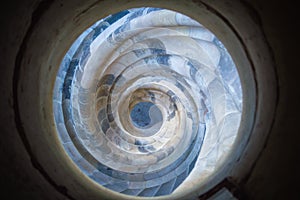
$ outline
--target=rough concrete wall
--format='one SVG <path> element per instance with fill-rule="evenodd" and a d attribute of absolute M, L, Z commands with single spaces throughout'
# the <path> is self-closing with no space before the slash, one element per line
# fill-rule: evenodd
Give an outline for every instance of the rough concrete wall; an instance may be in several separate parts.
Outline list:
<path fill-rule="evenodd" d="M 261 19 L 262 26 L 274 55 L 279 81 L 279 101 L 274 124 L 265 147 L 246 185 L 246 191 L 250 199 L 292 199 L 300 196 L 297 189 L 299 185 L 299 151 L 299 129 L 298 125 L 299 115 L 299 92 L 300 92 L 298 80 L 299 80 L 299 64 L 298 60 L 299 46 L 299 29 L 295 28 L 300 26 L 298 12 L 293 1 L 268 1 L 248 0 L 250 6 L 251 4 Z"/>
<path fill-rule="evenodd" d="M 0 23 L 1 25 L 0 53 L 1 57 L 0 62 L 1 68 L 0 72 L 1 76 L 0 81 L 1 89 L 0 109 L 1 113 L 0 122 L 1 126 L 0 153 L 1 160 L 0 163 L 0 171 L 1 177 L 0 179 L 1 189 L 0 199 L 7 199 L 64 199 L 66 198 L 54 189 L 34 167 L 27 153 L 20 137 L 17 131 L 13 107 L 13 85 L 12 83 L 16 56 L 23 39 L 31 22 L 31 16 L 33 11 L 39 2 L 38 0 L 22 1 L 14 0 L 16 1 L 11 1 L 6 5 L 1 5 Z"/>
<path fill-rule="evenodd" d="M 299 99 L 299 88 L 297 83 L 298 77 L 298 65 L 297 37 L 300 35 L 298 30 L 299 24 L 296 7 L 291 0 L 283 2 L 266 0 L 262 1 L 256 0 L 248 0 L 249 5 L 255 9 L 254 18 L 258 16 L 261 20 L 263 28 L 273 53 L 278 73 L 280 94 L 278 108 L 275 121 L 267 143 L 252 173 L 243 186 L 249 199 L 291 199 L 299 195 L 297 189 L 297 182 L 299 178 L 299 155 L 300 149 L 297 143 L 299 139 L 299 131 L 297 125 L 299 107 L 298 103 Z M 0 120 L 1 128 L 0 151 L 0 167 L 1 199 L 68 199 L 56 190 L 34 167 L 27 154 L 16 128 L 14 116 L 13 105 L 12 79 L 16 56 L 19 48 L 27 30 L 31 22 L 31 16 L 39 1 L 32 0 L 28 1 L 13 0 L 6 5 L 1 6 L 1 13 L 0 22 L 1 26 L 0 49 L 1 80 L 0 78 L 1 92 L 0 106 L 1 114 Z"/>

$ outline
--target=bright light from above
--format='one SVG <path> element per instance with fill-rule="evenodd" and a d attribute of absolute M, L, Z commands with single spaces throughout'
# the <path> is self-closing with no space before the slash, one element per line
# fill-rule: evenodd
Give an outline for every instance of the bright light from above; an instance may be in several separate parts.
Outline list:
<path fill-rule="evenodd" d="M 235 65 L 225 47 L 211 32 L 196 21 L 184 15 L 170 10 L 155 8 L 137 8 L 123 11 L 109 16 L 97 22 L 81 34 L 68 51 L 63 60 L 57 75 L 53 99 L 54 111 L 57 131 L 65 150 L 82 172 L 101 185 L 114 191 L 129 195 L 150 197 L 166 195 L 184 190 L 194 183 L 202 181 L 214 173 L 228 155 L 237 135 L 242 113 L 242 93 L 240 80 Z"/>

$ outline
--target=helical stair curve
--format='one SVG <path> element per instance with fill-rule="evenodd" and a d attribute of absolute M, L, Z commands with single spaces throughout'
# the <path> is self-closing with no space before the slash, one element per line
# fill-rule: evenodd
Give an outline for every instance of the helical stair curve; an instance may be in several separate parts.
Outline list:
<path fill-rule="evenodd" d="M 234 64 L 229 54 L 221 42 L 208 30 L 196 21 L 182 14 L 168 10 L 156 8 L 136 8 L 123 11 L 109 16 L 97 22 L 80 35 L 67 52 L 58 71 L 53 94 L 53 109 L 58 135 L 65 150 L 82 172 L 104 187 L 123 194 L 148 197 L 166 195 L 188 186 L 200 176 L 211 173 L 222 157 L 228 153 L 237 133 L 242 109 L 242 96 L 240 80 Z"/>

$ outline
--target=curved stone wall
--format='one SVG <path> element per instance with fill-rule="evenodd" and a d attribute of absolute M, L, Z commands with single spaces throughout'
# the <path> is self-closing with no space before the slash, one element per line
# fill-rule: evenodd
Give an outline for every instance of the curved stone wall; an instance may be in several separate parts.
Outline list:
<path fill-rule="evenodd" d="M 231 149 L 237 135 L 242 113 L 242 92 L 239 76 L 231 57 L 224 46 L 213 33 L 193 19 L 174 11 L 156 8 L 137 8 L 123 11 L 109 16 L 97 22 L 78 37 L 64 57 L 57 75 L 53 97 L 53 108 L 57 130 L 64 148 L 73 161 L 83 172 L 95 181 L 105 187 L 121 193 L 139 196 L 158 196 L 172 193 L 175 189 L 179 191 L 189 187 L 193 182 L 198 182 L 213 174 L 226 158 Z"/>
<path fill-rule="evenodd" d="M 3 28 L 0 39 L 1 63 L 1 135 L 0 145 L 1 165 L 1 199 L 69 199 L 73 200 L 82 199 L 88 200 L 103 199 L 149 199 L 152 194 L 154 199 L 166 200 L 171 199 L 266 199 L 298 199 L 291 196 L 297 192 L 296 161 L 298 157 L 294 147 L 298 147 L 294 122 L 297 118 L 297 81 L 294 63 L 297 51 L 292 49 L 296 39 L 295 18 L 286 17 L 293 14 L 286 8 L 293 4 L 261 1 L 218 0 L 182 0 L 178 1 L 168 0 L 130 0 L 126 1 L 112 0 L 65 0 L 61 1 L 45 0 L 31 0 L 25 1 L 11 0 L 8 7 L 3 5 L 0 22 Z M 81 63 L 68 51 L 76 39 L 88 29 L 88 33 L 80 39 L 86 42 L 87 36 L 95 30 L 90 27 L 100 19 L 124 10 L 125 14 L 115 18 L 115 22 L 104 25 L 103 32 L 134 9 L 143 7 L 160 7 L 183 13 L 200 23 L 197 28 L 204 27 L 212 31 L 224 45 L 230 54 L 238 71 L 243 93 L 240 125 L 236 136 L 226 155 L 219 152 L 227 149 L 217 145 L 227 143 L 219 132 L 208 128 L 213 115 L 220 116 L 216 110 L 226 107 L 212 102 L 212 96 L 205 84 L 196 84 L 208 98 L 203 102 L 209 112 L 196 111 L 199 116 L 204 116 L 205 130 L 194 167 L 177 188 L 171 187 L 172 183 L 150 190 L 147 186 L 149 180 L 142 179 L 128 180 L 122 187 L 114 188 L 102 177 L 106 176 L 117 181 L 124 180 L 126 171 L 119 171 L 123 163 L 114 162 L 120 164 L 115 166 L 103 161 L 93 152 L 95 148 L 87 145 L 86 136 L 79 134 L 83 124 L 86 131 L 93 128 L 92 123 L 85 125 L 85 121 L 94 122 L 105 140 L 109 142 L 101 127 L 103 120 L 98 121 L 100 110 L 95 109 L 91 111 L 92 115 L 91 121 L 81 117 L 80 113 L 85 114 L 86 109 L 78 110 L 95 106 L 98 98 L 90 96 L 108 87 L 113 91 L 113 83 L 118 83 L 116 78 L 110 86 L 111 75 L 104 80 L 104 76 L 86 73 L 86 77 L 97 78 L 91 82 L 102 83 L 105 87 L 94 87 L 95 91 L 89 91 L 87 101 L 79 95 L 82 77 L 71 76 L 72 72 L 69 66 L 90 68 L 86 63 Z M 124 99 L 110 108 L 118 110 L 111 116 L 126 136 L 136 139 L 152 138 L 166 126 L 165 120 L 168 115 L 158 103 L 151 100 L 137 100 L 135 90 L 119 96 Z M 181 71 L 174 62 L 169 65 L 158 64 L 156 59 L 152 59 L 151 67 L 160 67 L 178 72 L 178 76 L 189 79 L 189 70 Z M 133 158 L 138 155 L 149 156 L 151 149 L 145 148 L 145 144 L 132 143 L 136 150 L 130 152 Z M 199 106 L 199 102 L 195 97 L 190 98 L 171 82 L 164 82 L 172 85 L 173 92 L 180 99 L 195 99 L 195 105 Z M 140 183 L 145 185 L 132 195 L 126 195 L 123 189 L 134 182 Z M 107 173 L 97 179 L 93 174 L 99 171 L 90 158 L 101 164 Z M 105 57 L 113 63 L 105 65 L 110 69 L 118 59 L 131 54 L 122 54 Z M 145 53 L 152 55 L 152 49 L 143 42 L 136 50 L 145 49 Z M 226 78 L 222 74 L 218 77 L 217 70 L 211 73 L 216 80 L 226 83 Z M 89 51 L 82 50 L 81 53 L 91 52 L 90 58 L 95 57 L 98 50 L 88 45 Z M 186 140 L 192 150 L 181 148 L 182 152 L 189 156 L 194 149 L 190 140 Z M 65 71 L 69 75 L 58 73 L 63 60 L 66 65 Z M 116 143 L 111 142 L 108 148 L 122 150 Z M 179 160 L 173 155 L 164 157 L 165 161 Z M 176 111 L 174 116 L 184 116 L 185 109 Z M 83 43 L 79 42 L 73 50 L 79 53 Z M 170 194 L 157 193 L 164 186 Z M 166 51 L 152 56 L 160 57 L 168 53 L 169 47 Z M 182 50 L 177 48 L 177 56 L 183 59 Z M 158 162 L 152 163 L 157 167 L 169 167 Z M 114 74 L 123 72 L 104 70 L 104 73 Z M 194 93 L 193 89 L 182 85 L 187 92 Z M 161 105 L 169 105 L 170 100 L 168 97 Z M 146 8 L 139 16 L 147 14 L 150 10 Z M 105 117 L 111 119 L 106 106 Z M 164 151 L 166 145 L 162 145 L 157 151 Z M 170 44 L 164 40 L 162 44 L 167 48 Z M 104 100 L 105 106 L 114 99 Z M 212 41 L 221 53 L 222 48 Z M 184 36 L 190 42 L 194 37 Z M 151 185 L 160 177 L 156 175 Z M 193 163 L 186 156 L 185 162 Z M 85 58 L 81 54 L 77 54 L 77 58 Z M 121 110 L 123 118 L 117 118 Z M 207 69 L 205 65 L 198 68 L 203 70 Z M 135 72 L 138 79 L 143 75 Z M 122 45 L 114 43 L 116 49 Z M 171 28 L 158 26 L 164 30 Z M 142 88 L 142 94 L 148 88 Z M 205 95 L 199 94 L 200 100 Z M 69 60 L 63 58 L 68 54 Z M 167 59 L 167 64 L 173 57 Z M 107 93 L 111 96 L 117 93 Z M 224 124 L 224 131 L 228 130 Z M 160 168 L 152 172 L 159 172 Z M 67 98 L 69 92 L 70 102 Z"/>

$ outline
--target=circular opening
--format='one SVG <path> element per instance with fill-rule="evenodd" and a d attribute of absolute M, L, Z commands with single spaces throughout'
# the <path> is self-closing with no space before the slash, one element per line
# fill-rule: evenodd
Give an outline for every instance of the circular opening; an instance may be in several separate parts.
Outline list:
<path fill-rule="evenodd" d="M 202 181 L 218 171 L 231 151 L 240 125 L 242 109 L 242 90 L 238 72 L 228 51 L 216 36 L 205 27 L 189 17 L 174 11 L 158 8 L 133 8 L 111 15 L 97 22 L 81 34 L 67 52 L 58 71 L 55 86 L 56 90 L 53 97 L 54 113 L 57 131 L 64 149 L 82 172 L 100 185 L 119 193 L 136 196 L 151 197 L 177 193 L 188 189 L 191 185 Z"/>
<path fill-rule="evenodd" d="M 133 123 L 137 128 L 141 128 L 145 129 L 147 128 L 151 128 L 162 121 L 162 114 L 159 108 L 154 104 L 150 102 L 138 102 L 133 108 L 130 113 L 130 116 Z"/>

